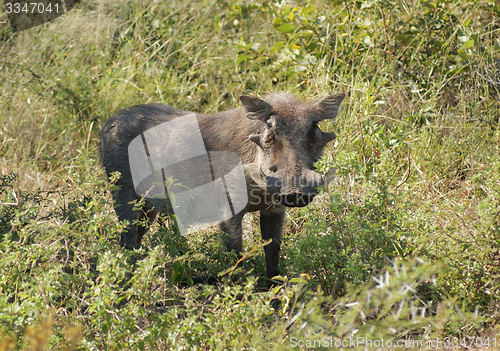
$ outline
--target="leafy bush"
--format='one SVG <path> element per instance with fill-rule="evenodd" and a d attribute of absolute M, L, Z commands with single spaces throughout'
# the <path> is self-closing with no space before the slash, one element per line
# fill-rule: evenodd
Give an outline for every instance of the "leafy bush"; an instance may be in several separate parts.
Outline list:
<path fill-rule="evenodd" d="M 313 277 L 313 281 L 317 281 L 325 293 L 336 295 L 345 295 L 345 281 L 358 284 L 365 282 L 371 276 L 396 257 L 399 249 L 402 254 L 401 244 L 397 241 L 402 234 L 401 227 L 401 216 L 394 207 L 394 195 L 389 193 L 383 184 L 376 184 L 380 187 L 367 195 L 362 203 L 348 202 L 339 195 L 334 193 L 331 201 L 329 211 L 318 217 L 318 210 L 311 209 L 305 210 L 303 216 L 310 219 L 304 225 L 304 234 L 298 236 L 289 242 L 290 248 L 285 251 L 295 274 L 303 272 Z"/>

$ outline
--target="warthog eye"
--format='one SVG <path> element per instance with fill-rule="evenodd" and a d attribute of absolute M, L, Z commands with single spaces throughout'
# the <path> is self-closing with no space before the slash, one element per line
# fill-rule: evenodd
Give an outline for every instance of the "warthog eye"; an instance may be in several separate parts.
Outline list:
<path fill-rule="evenodd" d="M 264 143 L 269 145 L 274 143 L 275 141 L 275 133 L 272 131 L 269 130 L 264 133 Z"/>

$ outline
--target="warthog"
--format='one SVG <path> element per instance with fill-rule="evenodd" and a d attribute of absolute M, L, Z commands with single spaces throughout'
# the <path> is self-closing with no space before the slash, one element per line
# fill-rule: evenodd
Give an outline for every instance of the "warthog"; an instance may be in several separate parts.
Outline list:
<path fill-rule="evenodd" d="M 336 138 L 335 134 L 322 132 L 318 126 L 322 120 L 335 118 L 345 94 L 331 95 L 314 103 L 299 101 L 289 94 L 277 93 L 261 98 L 245 96 L 239 97 L 244 107 L 208 115 L 197 113 L 195 119 L 208 154 L 224 151 L 240 157 L 246 184 L 245 194 L 248 199 L 243 208 L 233 212 L 231 217 L 220 223 L 220 230 L 226 233 L 225 243 L 228 250 L 242 251 L 242 219 L 246 212 L 260 211 L 260 224 L 262 239 L 271 242 L 264 247 L 268 282 L 275 276 L 279 275 L 279 255 L 285 211 L 286 207 L 299 207 L 308 205 L 317 194 L 317 188 L 323 184 L 322 176 L 313 170 L 325 145 Z M 138 172 L 131 163 L 130 145 L 141 137 L 145 144 L 145 133 L 160 125 L 193 114 L 167 105 L 138 105 L 122 111 L 104 125 L 101 137 L 102 162 L 109 177 L 115 171 L 122 173 L 118 183 L 120 188 L 114 195 L 116 213 L 120 220 L 129 220 L 128 226 L 121 236 L 121 245 L 127 247 L 138 247 L 147 228 L 136 221 L 143 219 L 150 223 L 159 211 L 167 212 L 171 210 L 172 204 L 168 198 L 168 189 L 165 193 L 166 200 L 146 196 L 142 211 L 134 209 L 133 201 L 145 196 L 146 191 L 138 191 L 138 185 L 133 180 L 134 172 Z M 171 142 L 168 147 L 154 151 L 161 156 L 172 156 L 181 151 Z M 197 164 L 190 166 L 191 174 L 196 173 Z M 226 167 L 225 172 L 234 166 L 235 162 L 228 162 L 231 166 Z M 173 136 L 183 139 L 185 134 Z M 239 200 L 232 197 L 233 204 Z M 155 136 L 161 138 L 161 133 Z"/>

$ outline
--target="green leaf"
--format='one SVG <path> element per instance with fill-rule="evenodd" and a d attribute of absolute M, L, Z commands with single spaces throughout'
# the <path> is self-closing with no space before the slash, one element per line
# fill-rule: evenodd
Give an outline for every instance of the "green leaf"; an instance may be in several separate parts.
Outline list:
<path fill-rule="evenodd" d="M 276 295 L 283 286 L 278 286 L 274 287 L 271 291 L 272 293 Z"/>
<path fill-rule="evenodd" d="M 494 43 L 494 50 L 495 52 L 500 51 L 500 43 L 499 39 L 496 39 Z"/>
<path fill-rule="evenodd" d="M 465 42 L 463 46 L 460 48 L 463 50 L 469 49 L 474 45 L 474 41 L 473 39 L 469 39 L 469 40 Z"/>
<path fill-rule="evenodd" d="M 169 249 L 169 253 L 171 257 L 176 257 L 180 255 L 180 252 L 179 252 L 174 244 L 172 244 Z"/>
<path fill-rule="evenodd" d="M 238 55 L 236 62 L 237 65 L 244 61 L 248 58 L 248 54 L 240 54 L 242 55 Z"/>
<path fill-rule="evenodd" d="M 314 5 L 309 5 L 301 9 L 301 15 L 305 17 L 306 16 L 317 9 L 318 8 Z"/>
<path fill-rule="evenodd" d="M 276 53 L 278 51 L 284 47 L 285 43 L 284 41 L 279 41 L 271 47 L 270 52 L 272 54 Z"/>
<path fill-rule="evenodd" d="M 470 36 L 473 41 L 474 41 L 474 45 L 477 46 L 479 42 L 479 37 L 478 33 L 474 33 L 476 34 L 473 34 Z"/>
<path fill-rule="evenodd" d="M 289 23 L 285 23 L 279 27 L 278 28 L 279 31 L 284 33 L 288 33 L 294 30 L 295 28 L 295 26 L 293 24 Z"/>
<path fill-rule="evenodd" d="M 395 241 L 393 241 L 393 245 L 401 257 L 402 258 L 406 257 L 405 256 L 403 248 Z"/>
<path fill-rule="evenodd" d="M 401 35 L 396 35 L 396 37 L 395 38 L 400 41 L 407 45 L 411 43 L 415 37 L 414 35 L 410 34 L 405 34 Z"/>
<path fill-rule="evenodd" d="M 305 30 L 294 34 L 292 38 L 292 39 L 303 38 L 311 38 L 314 34 L 315 33 L 311 30 Z"/>

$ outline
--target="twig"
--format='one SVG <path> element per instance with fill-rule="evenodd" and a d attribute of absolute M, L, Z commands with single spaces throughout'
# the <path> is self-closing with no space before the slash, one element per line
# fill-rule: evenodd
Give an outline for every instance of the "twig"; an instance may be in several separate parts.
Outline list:
<path fill-rule="evenodd" d="M 239 264 L 249 257 L 251 257 L 251 254 L 258 249 L 260 249 L 260 247 L 263 247 L 271 243 L 273 239 L 269 239 L 269 240 L 261 244 L 257 245 L 239 259 L 235 264 L 228 272 L 230 277 L 231 277 L 234 271 L 238 268 Z"/>
<path fill-rule="evenodd" d="M 484 251 L 483 250 L 481 246 L 477 241 L 475 236 L 467 225 L 465 221 L 458 213 L 454 212 L 457 217 L 461 220 L 464 226 L 468 231 L 470 235 L 473 239 L 476 244 L 480 250 L 480 251 Z"/>
<path fill-rule="evenodd" d="M 4 60 L 0 60 L 0 63 L 3 63 L 10 66 L 17 66 L 24 70 L 26 70 L 30 72 L 34 78 L 41 81 L 42 79 L 40 75 L 36 73 L 32 70 L 24 65 Z"/>
<path fill-rule="evenodd" d="M 411 147 L 409 147 L 408 150 L 408 168 L 403 179 L 402 180 L 395 188 L 394 190 L 396 190 L 408 180 L 411 172 Z"/>

